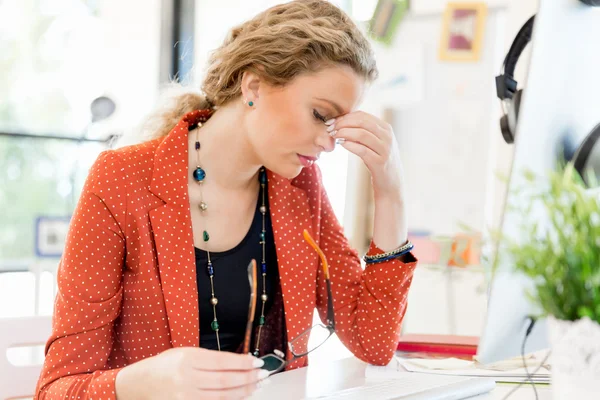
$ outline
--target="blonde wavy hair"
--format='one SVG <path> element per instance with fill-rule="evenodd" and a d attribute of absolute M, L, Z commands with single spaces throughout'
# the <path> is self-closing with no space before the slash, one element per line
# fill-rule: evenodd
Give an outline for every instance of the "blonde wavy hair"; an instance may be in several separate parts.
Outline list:
<path fill-rule="evenodd" d="M 269 8 L 248 21 L 232 29 L 220 47 L 211 53 L 205 78 L 200 89 L 172 84 L 161 107 L 148 121 L 146 137 L 157 138 L 167 135 L 185 114 L 196 109 L 217 108 L 241 96 L 241 80 L 245 71 L 254 72 L 270 85 L 284 86 L 301 74 L 315 72 L 323 68 L 342 64 L 349 67 L 368 82 L 374 81 L 379 76 L 371 45 L 348 15 L 336 6 L 325 0 L 296 0 Z"/>

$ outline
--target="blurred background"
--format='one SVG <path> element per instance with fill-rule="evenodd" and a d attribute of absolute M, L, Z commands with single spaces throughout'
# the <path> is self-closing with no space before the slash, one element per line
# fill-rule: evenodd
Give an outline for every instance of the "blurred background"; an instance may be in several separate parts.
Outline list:
<path fill-rule="evenodd" d="M 282 0 L 127 0 L 0 0 L 0 318 L 51 315 L 55 293 L 56 270 L 71 216 L 90 166 L 101 151 L 119 145 L 118 137 L 138 127 L 157 104 L 162 86 L 174 79 L 197 86 L 201 82 L 208 53 L 221 43 L 230 28 Z M 404 162 L 411 241 L 420 260 L 410 293 L 404 333 L 463 335 L 478 336 L 482 330 L 486 307 L 487 278 L 482 265 L 489 256 L 488 233 L 497 228 L 502 210 L 512 150 L 502 139 L 498 122 L 502 111 L 493 84 L 507 50 L 518 29 L 537 9 L 537 0 L 494 0 L 455 4 L 440 0 L 331 0 L 346 11 L 370 37 L 377 55 L 380 76 L 360 107 L 392 123 Z M 369 241 L 372 212 L 369 174 L 359 160 L 340 147 L 321 158 L 320 165 L 332 204 L 353 245 L 363 253 Z M 334 339 L 311 357 L 340 358 L 349 353 Z M 17 363 L 27 363 L 42 358 L 40 349 L 15 349 L 8 355 Z M 525 62 L 519 63 L 516 78 L 523 80 Z"/>

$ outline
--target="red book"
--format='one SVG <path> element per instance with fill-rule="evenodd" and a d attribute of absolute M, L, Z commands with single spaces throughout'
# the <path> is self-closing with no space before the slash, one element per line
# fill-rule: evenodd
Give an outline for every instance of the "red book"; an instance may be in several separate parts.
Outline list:
<path fill-rule="evenodd" d="M 476 355 L 479 341 L 479 337 L 467 336 L 445 335 L 413 334 L 408 334 L 401 337 L 397 347 L 398 351 L 406 353 L 426 353 L 436 355 L 442 355 L 458 357 L 471 357 Z"/>

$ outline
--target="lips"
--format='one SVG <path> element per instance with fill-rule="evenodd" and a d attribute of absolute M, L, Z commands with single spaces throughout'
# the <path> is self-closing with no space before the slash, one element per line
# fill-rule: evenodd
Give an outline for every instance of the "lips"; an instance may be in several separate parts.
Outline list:
<path fill-rule="evenodd" d="M 318 159 L 318 157 L 314 157 L 302 155 L 298 154 L 298 157 L 301 163 L 304 167 L 309 167 L 313 165 Z"/>

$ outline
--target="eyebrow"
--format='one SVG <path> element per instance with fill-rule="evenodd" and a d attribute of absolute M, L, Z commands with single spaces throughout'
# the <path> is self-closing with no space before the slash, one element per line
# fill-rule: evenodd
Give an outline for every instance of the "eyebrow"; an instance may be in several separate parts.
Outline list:
<path fill-rule="evenodd" d="M 317 98 L 317 100 L 323 101 L 328 103 L 333 106 L 336 110 L 339 116 L 340 115 L 344 114 L 342 107 L 341 107 L 336 103 L 330 100 L 322 98 Z"/>

